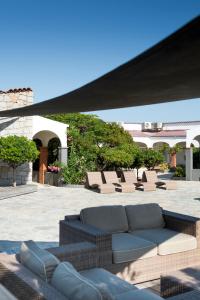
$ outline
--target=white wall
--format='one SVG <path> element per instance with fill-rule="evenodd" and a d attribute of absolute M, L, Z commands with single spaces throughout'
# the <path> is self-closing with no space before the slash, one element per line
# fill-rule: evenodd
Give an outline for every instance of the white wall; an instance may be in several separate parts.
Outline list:
<path fill-rule="evenodd" d="M 66 148 L 67 148 L 67 129 L 69 126 L 60 122 L 59 122 L 42 117 L 38 116 L 34 116 L 33 119 L 33 131 L 32 138 L 36 138 L 35 137 L 39 138 L 43 142 L 43 146 L 48 146 L 48 143 L 50 139 L 54 137 L 58 137 L 61 143 L 61 147 Z"/>

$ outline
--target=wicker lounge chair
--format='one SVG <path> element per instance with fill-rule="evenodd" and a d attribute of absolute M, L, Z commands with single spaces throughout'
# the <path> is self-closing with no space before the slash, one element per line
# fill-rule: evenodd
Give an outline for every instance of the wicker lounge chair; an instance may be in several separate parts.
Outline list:
<path fill-rule="evenodd" d="M 87 172 L 86 175 L 86 187 L 88 188 L 95 189 L 100 193 L 111 193 L 115 192 L 115 186 L 114 188 L 113 184 L 105 183 L 102 182 L 102 177 L 100 172 Z"/>
<path fill-rule="evenodd" d="M 124 182 L 120 182 L 120 180 L 117 176 L 117 173 L 114 171 L 104 171 L 103 174 L 105 181 L 108 184 L 113 184 L 115 186 L 115 190 L 121 192 L 125 192 L 129 193 L 130 192 L 134 192 L 135 190 L 135 186 L 133 184 Z"/>
<path fill-rule="evenodd" d="M 154 183 L 148 182 L 138 182 L 138 181 L 135 175 L 134 171 L 123 171 L 122 174 L 122 181 L 130 184 L 134 184 L 136 187 L 136 188 L 141 189 L 144 191 L 155 191 L 156 189 L 156 187 Z"/>
<path fill-rule="evenodd" d="M 160 181 L 157 176 L 156 171 L 145 171 L 143 172 L 142 181 L 144 182 L 153 183 L 157 186 L 156 187 L 164 188 L 168 190 L 172 190 L 177 189 L 177 187 L 176 182 L 172 181 Z"/>

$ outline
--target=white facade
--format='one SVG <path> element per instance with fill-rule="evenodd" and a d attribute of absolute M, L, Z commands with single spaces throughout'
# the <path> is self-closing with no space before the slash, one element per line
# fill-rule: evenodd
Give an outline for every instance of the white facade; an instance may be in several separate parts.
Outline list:
<path fill-rule="evenodd" d="M 200 176 L 200 170 L 197 169 L 193 170 L 193 157 L 191 149 L 191 146 L 200 147 L 200 121 L 187 121 L 185 122 L 176 122 L 162 123 L 162 129 L 157 131 L 143 131 L 144 123 L 131 123 L 119 122 L 119 126 L 120 125 L 132 135 L 134 141 L 142 148 L 156 148 L 157 145 L 165 143 L 169 146 L 173 147 L 178 144 L 181 144 L 185 150 L 177 154 L 177 164 L 182 164 L 186 165 L 186 176 L 187 180 L 199 180 Z M 167 158 L 168 163 L 170 158 Z"/>
<path fill-rule="evenodd" d="M 47 147 L 48 145 L 49 140 L 55 137 L 56 137 L 60 140 L 61 146 L 61 147 L 66 148 L 67 146 L 67 129 L 69 126 L 63 123 L 59 122 L 46 118 L 38 116 L 33 116 L 32 131 L 32 137 L 33 139 L 37 138 L 41 140 L 43 145 L 43 146 Z"/>
<path fill-rule="evenodd" d="M 49 141 L 53 138 L 58 138 L 60 142 L 59 153 L 59 160 L 64 163 L 68 162 L 67 161 L 67 131 L 68 125 L 52 120 L 43 117 L 35 116 L 25 117 L 0 118 L 0 136 L 6 136 L 10 135 L 25 136 L 29 139 L 39 139 L 41 142 L 43 147 L 47 147 Z M 13 89 L 6 91 L 0 91 L 0 110 L 4 110 L 16 108 L 32 104 L 33 102 L 33 91 L 29 88 L 21 88 L 19 89 Z M 17 168 L 17 184 L 26 184 L 32 182 L 32 163 L 27 163 Z M 12 184 L 12 176 L 13 178 L 12 170 L 5 162 L 0 161 L 0 185 L 8 185 Z"/>
<path fill-rule="evenodd" d="M 158 137 L 151 133 L 144 135 L 139 133 L 142 133 L 142 123 L 131 123 L 119 122 L 119 123 L 123 128 L 131 133 L 132 133 L 134 142 L 143 143 L 148 147 L 146 148 L 152 148 L 155 143 L 162 142 L 166 143 L 171 147 L 175 146 L 178 143 L 186 143 L 186 148 L 190 148 L 191 144 L 193 144 L 197 147 L 199 146 L 200 136 L 200 121 L 188 121 L 184 122 L 163 123 L 163 127 L 161 132 L 160 130 Z M 167 137 L 166 133 L 167 131 L 171 131 L 171 135 Z M 139 132 L 135 135 L 133 134 Z"/>

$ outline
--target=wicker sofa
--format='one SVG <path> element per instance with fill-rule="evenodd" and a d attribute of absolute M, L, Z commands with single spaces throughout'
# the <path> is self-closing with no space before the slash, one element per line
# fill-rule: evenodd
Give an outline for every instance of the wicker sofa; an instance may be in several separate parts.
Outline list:
<path fill-rule="evenodd" d="M 93 243 L 97 246 L 98 265 L 106 269 L 131 283 L 138 283 L 159 278 L 161 274 L 196 265 L 200 259 L 200 220 L 197 218 L 162 210 L 157 204 L 153 204 L 121 206 L 106 206 L 82 209 L 80 215 L 66 216 L 64 220 L 60 221 L 60 245 L 75 243 L 82 241 L 87 241 Z"/>
<path fill-rule="evenodd" d="M 97 300 L 161 300 L 162 298 L 146 290 L 140 290 L 107 271 L 101 268 L 92 268 L 88 265 L 86 269 L 82 269 L 82 271 L 77 272 L 73 265 L 68 262 L 60 262 L 58 258 L 48 251 L 38 248 L 34 242 L 29 241 L 23 244 L 19 255 L 14 255 L 0 254 L 0 284 L 5 292 L 0 294 L 0 299 L 5 300 L 12 300 L 16 299 L 21 300 L 74 300 L 78 299 Z M 80 251 L 77 261 L 86 259 L 85 266 L 88 264 L 88 259 Z M 88 245 L 83 245 L 79 244 L 80 248 L 85 249 Z M 81 267 L 83 267 L 83 261 Z"/>

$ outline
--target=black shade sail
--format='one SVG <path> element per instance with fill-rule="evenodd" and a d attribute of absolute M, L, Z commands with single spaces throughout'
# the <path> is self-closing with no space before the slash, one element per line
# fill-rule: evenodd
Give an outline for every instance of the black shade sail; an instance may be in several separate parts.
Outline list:
<path fill-rule="evenodd" d="M 58 97 L 28 106 L 16 109 L 4 111 L 0 112 L 1 117 L 18 116 L 42 115 L 59 113 L 82 112 L 136 106 L 155 104 L 166 102 L 196 98 L 200 98 L 200 15 L 189 23 L 168 37 L 135 58 L 97 79 L 73 91 Z"/>

